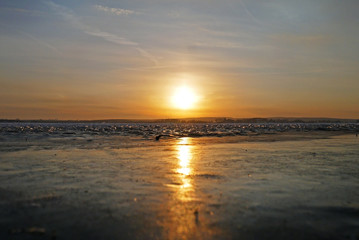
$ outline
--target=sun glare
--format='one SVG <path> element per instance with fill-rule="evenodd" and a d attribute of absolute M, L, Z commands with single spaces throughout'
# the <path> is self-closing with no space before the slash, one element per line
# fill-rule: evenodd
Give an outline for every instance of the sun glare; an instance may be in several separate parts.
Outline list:
<path fill-rule="evenodd" d="M 183 87 L 178 87 L 175 91 L 173 96 L 172 97 L 172 102 L 174 107 L 185 110 L 193 108 L 198 99 L 197 95 L 196 95 L 192 89 L 186 86 L 181 86 Z"/>

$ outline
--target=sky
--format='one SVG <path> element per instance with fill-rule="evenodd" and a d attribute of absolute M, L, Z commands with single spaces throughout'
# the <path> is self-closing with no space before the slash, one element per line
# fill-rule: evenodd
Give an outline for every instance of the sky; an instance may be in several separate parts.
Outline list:
<path fill-rule="evenodd" d="M 0 119 L 95 119 L 128 118 L 144 119 L 190 117 L 318 117 L 359 118 L 359 0 L 300 0 L 220 0 L 96 0 L 34 0 L 0 0 Z M 176 89 L 183 86 L 189 88 L 196 96 L 196 101 L 190 109 L 179 109 L 170 101 Z"/>

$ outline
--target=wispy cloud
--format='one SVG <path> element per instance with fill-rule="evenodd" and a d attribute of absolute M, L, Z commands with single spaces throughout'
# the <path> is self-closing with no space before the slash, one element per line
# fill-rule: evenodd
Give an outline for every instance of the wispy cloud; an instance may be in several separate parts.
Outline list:
<path fill-rule="evenodd" d="M 314 47 L 328 43 L 334 39 L 324 35 L 309 35 L 301 34 L 303 35 L 295 34 L 278 34 L 276 35 L 271 36 L 272 39 L 278 41 L 282 43 L 286 43 L 295 44 L 299 45 L 299 44 L 307 46 L 312 46 Z"/>
<path fill-rule="evenodd" d="M 147 51 L 141 48 L 137 47 L 136 50 L 143 56 L 152 62 L 157 66 L 159 64 L 157 58 L 156 58 Z"/>
<path fill-rule="evenodd" d="M 117 8 L 110 8 L 105 6 L 99 5 L 95 5 L 94 7 L 99 10 L 102 11 L 110 13 L 117 15 L 127 15 L 135 13 L 133 12 L 135 11 L 125 9 Z"/>
<path fill-rule="evenodd" d="M 125 38 L 108 32 L 102 31 L 98 29 L 83 23 L 76 16 L 71 10 L 67 8 L 57 4 L 51 1 L 45 1 L 46 4 L 63 17 L 66 21 L 70 22 L 73 26 L 87 34 L 92 36 L 99 37 L 109 42 L 114 43 L 120 45 L 126 45 L 133 46 L 142 56 L 150 61 L 157 66 L 158 62 L 156 58 L 147 51 L 141 48 L 137 42 L 132 41 Z M 132 11 L 124 10 L 124 12 L 128 11 L 127 15 Z M 108 9 L 105 6 L 104 9 Z M 120 13 L 119 9 L 117 9 Z"/>
<path fill-rule="evenodd" d="M 72 11 L 51 1 L 46 1 L 47 6 L 48 5 L 59 14 L 66 20 L 70 22 L 73 26 L 81 30 L 85 33 L 89 35 L 103 38 L 103 39 L 116 44 L 127 45 L 131 45 L 135 46 L 139 44 L 138 43 L 128 40 L 125 38 L 118 36 L 114 34 L 102 31 L 95 28 L 87 25 L 83 23 L 74 15 Z"/>
<path fill-rule="evenodd" d="M 251 18 L 251 20 L 260 25 L 262 25 L 262 21 L 261 23 L 252 13 L 247 7 L 245 3 L 244 4 L 243 0 L 240 0 L 239 2 L 242 7 L 245 11 L 247 15 Z"/>
<path fill-rule="evenodd" d="M 137 46 L 138 44 L 138 43 L 125 39 L 127 38 L 120 37 L 116 35 L 106 32 L 93 29 L 89 29 L 85 30 L 84 28 L 84 32 L 90 35 L 100 37 L 110 42 L 117 44 L 124 45 L 128 45 Z"/>
<path fill-rule="evenodd" d="M 44 12 L 36 10 L 32 10 L 23 8 L 19 8 L 5 7 L 0 7 L 0 12 L 4 11 L 9 12 L 20 14 L 27 14 L 31 16 L 44 16 L 45 14 Z"/>
<path fill-rule="evenodd" d="M 49 43 L 38 38 L 26 32 L 7 25 L 2 23 L 0 23 L 0 26 L 3 26 L 17 33 L 27 37 L 31 39 L 37 43 L 44 46 L 53 51 L 57 54 L 59 55 L 63 55 L 62 54 L 54 45 L 49 44 Z"/>

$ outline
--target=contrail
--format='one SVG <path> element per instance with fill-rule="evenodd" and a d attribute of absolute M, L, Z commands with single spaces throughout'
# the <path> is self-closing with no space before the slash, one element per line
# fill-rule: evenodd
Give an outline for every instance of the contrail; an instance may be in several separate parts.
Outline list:
<path fill-rule="evenodd" d="M 42 45 L 50 49 L 56 53 L 60 55 L 62 55 L 62 54 L 57 48 L 50 44 L 44 41 L 39 39 L 28 33 L 18 29 L 16 29 L 8 25 L 6 25 L 2 23 L 0 23 L 0 25 L 1 25 L 7 28 L 12 30 L 13 31 L 25 36 L 33 40 L 41 45 Z"/>
<path fill-rule="evenodd" d="M 137 50 L 143 57 L 154 63 L 156 67 L 158 64 L 158 60 L 152 55 L 147 51 L 141 48 L 137 42 L 134 42 L 127 39 L 111 33 L 102 31 L 87 25 L 81 22 L 70 9 L 59 5 L 51 1 L 44 1 L 44 3 L 51 7 L 55 11 L 62 16 L 65 20 L 70 22 L 73 26 L 79 29 L 85 33 L 89 35 L 99 37 L 109 42 L 114 43 L 120 45 L 124 45 L 133 46 L 135 50 Z"/>

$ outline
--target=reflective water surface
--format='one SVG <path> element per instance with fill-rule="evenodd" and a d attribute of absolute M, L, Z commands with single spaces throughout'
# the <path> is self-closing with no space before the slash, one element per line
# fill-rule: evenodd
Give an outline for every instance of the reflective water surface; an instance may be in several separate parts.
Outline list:
<path fill-rule="evenodd" d="M 89 141 L 80 137 L 72 137 L 65 140 L 34 138 L 2 141 L 0 147 L 0 239 L 239 239 L 358 239 L 359 219 L 359 139 L 353 134 L 315 137 L 300 134 L 288 137 L 258 136 L 251 139 L 231 137 L 214 138 L 168 137 L 157 141 L 125 136 L 99 136 Z"/>

